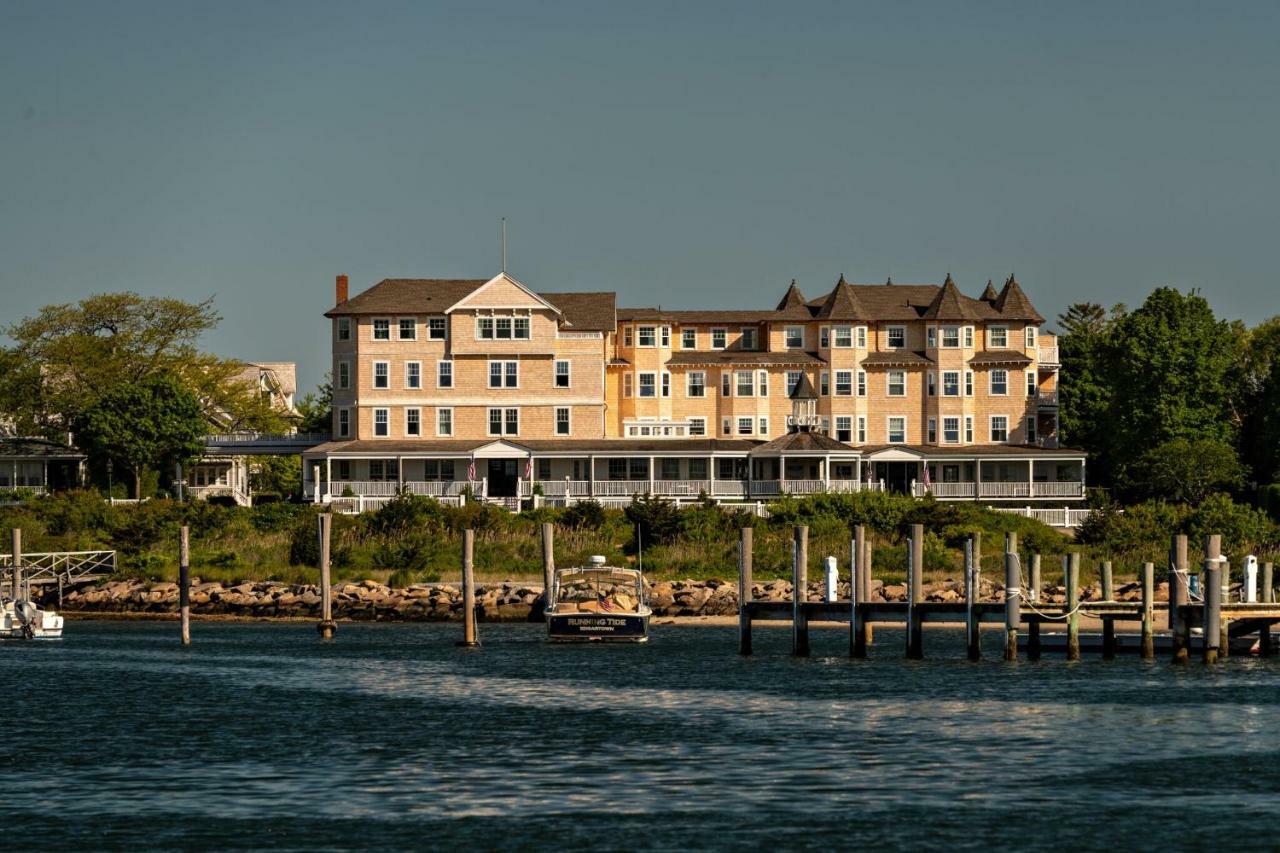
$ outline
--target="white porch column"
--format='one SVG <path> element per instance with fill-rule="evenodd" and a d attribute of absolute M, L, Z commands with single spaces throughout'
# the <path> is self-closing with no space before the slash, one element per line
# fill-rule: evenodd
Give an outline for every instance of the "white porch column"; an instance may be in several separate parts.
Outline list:
<path fill-rule="evenodd" d="M 587 487 L 587 493 L 588 497 L 594 497 L 595 470 L 596 458 L 594 455 L 588 455 Z"/>
<path fill-rule="evenodd" d="M 1034 496 L 1034 459 L 1027 459 L 1028 469 L 1028 496 L 1029 498 Z"/>
<path fill-rule="evenodd" d="M 325 498 L 327 503 L 332 497 L 332 461 L 330 456 L 325 456 Z M 320 486 L 317 483 L 317 492 Z"/>
<path fill-rule="evenodd" d="M 403 490 L 404 483 L 403 460 L 403 456 L 396 456 L 397 466 L 397 493 Z"/>
<path fill-rule="evenodd" d="M 320 467 L 318 463 L 313 463 L 312 468 L 313 498 L 313 502 L 317 504 L 321 503 L 320 486 L 319 476 Z"/>
<path fill-rule="evenodd" d="M 655 457 L 652 455 L 648 456 L 649 494 L 654 494 L 655 469 Z"/>
<path fill-rule="evenodd" d="M 830 491 L 830 455 L 820 461 L 823 477 L 824 491 Z"/>
<path fill-rule="evenodd" d="M 974 499 L 976 500 L 981 497 L 981 458 L 976 458 L 974 461 Z"/>

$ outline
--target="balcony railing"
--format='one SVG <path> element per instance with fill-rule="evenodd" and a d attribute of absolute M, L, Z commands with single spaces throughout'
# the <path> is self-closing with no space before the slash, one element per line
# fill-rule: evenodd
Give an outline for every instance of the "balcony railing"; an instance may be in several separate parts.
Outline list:
<path fill-rule="evenodd" d="M 485 480 L 433 481 L 406 481 L 402 484 L 395 481 L 336 481 L 332 482 L 332 496 L 340 496 L 350 489 L 351 495 L 363 497 L 393 497 L 403 490 L 411 494 L 435 497 L 454 496 L 461 495 L 468 486 L 474 495 L 483 496 L 485 489 Z"/>
<path fill-rule="evenodd" d="M 930 493 L 937 498 L 976 498 L 976 484 L 972 482 L 937 482 L 927 486 L 923 483 L 917 482 L 914 489 L 915 497 L 922 497 Z"/>
<path fill-rule="evenodd" d="M 1048 346 L 1040 346 L 1038 349 L 1038 362 L 1042 365 L 1048 366 L 1051 365 L 1059 365 L 1059 349 L 1057 345 L 1052 345 Z"/>
<path fill-rule="evenodd" d="M 955 482 L 935 483 L 927 487 L 922 483 L 916 482 L 912 493 L 917 497 L 923 497 L 928 493 L 939 499 L 973 499 L 977 498 L 996 499 L 1035 498 L 1080 498 L 1084 496 L 1084 484 L 1077 481 L 1048 481 L 1032 482 L 1019 481 L 1015 482 L 984 482 L 977 484 L 970 482 Z"/>
<path fill-rule="evenodd" d="M 1041 407 L 1057 407 L 1059 404 L 1059 394 L 1057 390 L 1041 391 L 1038 395 L 1038 402 Z"/>

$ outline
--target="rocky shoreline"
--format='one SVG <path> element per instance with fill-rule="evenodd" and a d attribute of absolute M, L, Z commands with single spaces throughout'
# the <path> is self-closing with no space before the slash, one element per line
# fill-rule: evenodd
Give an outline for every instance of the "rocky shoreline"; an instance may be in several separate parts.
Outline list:
<path fill-rule="evenodd" d="M 462 618 L 461 587 L 445 583 L 417 584 L 404 588 L 392 588 L 372 580 L 336 584 L 333 589 L 333 618 L 352 621 L 447 621 Z M 292 585 L 276 582 L 247 582 L 229 585 L 192 579 L 191 608 L 194 615 L 268 619 L 277 618 L 319 618 L 320 596 L 316 585 Z M 64 596 L 62 611 L 74 614 L 126 614 L 138 616 L 172 614 L 178 608 L 178 587 L 176 583 L 118 580 L 71 591 Z M 727 616 L 738 613 L 737 583 L 712 579 L 703 581 L 685 580 L 654 582 L 650 588 L 650 603 L 655 617 Z M 542 585 L 509 581 L 476 585 L 476 602 L 484 622 L 540 620 Z M 964 600 L 962 583 L 948 580 L 925 584 L 925 601 L 956 602 Z M 785 579 L 753 584 L 753 599 L 789 602 L 793 585 Z M 872 580 L 872 601 L 905 601 L 907 591 L 904 584 Z M 1140 601 L 1140 585 L 1132 583 L 1116 585 L 1116 600 Z M 985 581 L 980 585 L 982 600 L 1002 600 L 1003 586 Z M 1044 586 L 1040 601 L 1065 602 L 1064 587 Z M 808 600 L 820 600 L 825 592 L 822 583 L 808 584 Z M 1082 600 L 1101 600 L 1099 587 L 1084 587 Z M 1156 600 L 1167 601 L 1167 583 L 1156 587 Z M 847 582 L 838 586 L 838 598 L 848 599 L 850 588 Z M 56 605 L 56 596 L 46 594 L 46 605 Z"/>

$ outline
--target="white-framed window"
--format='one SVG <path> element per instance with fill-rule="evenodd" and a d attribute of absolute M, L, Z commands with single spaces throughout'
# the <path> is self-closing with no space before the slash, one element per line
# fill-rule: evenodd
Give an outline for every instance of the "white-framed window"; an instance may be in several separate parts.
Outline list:
<path fill-rule="evenodd" d="M 845 325 L 839 325 L 834 327 L 834 348 L 851 348 L 853 345 L 853 330 L 851 326 Z"/>
<path fill-rule="evenodd" d="M 421 362 L 417 361 L 410 361 L 405 363 L 405 387 L 408 389 L 421 389 L 422 385 L 421 366 Z"/>
<path fill-rule="evenodd" d="M 378 389 L 385 389 L 389 388 L 389 362 L 385 361 L 375 361 L 373 364 L 373 388 Z"/>
<path fill-rule="evenodd" d="M 639 326 L 637 329 L 637 346 L 644 348 L 651 348 L 656 346 L 657 340 L 657 334 L 656 327 L 652 326 Z"/>
<path fill-rule="evenodd" d="M 960 348 L 960 332 L 959 327 L 953 326 L 945 326 L 941 328 L 942 335 L 941 342 L 942 348 Z"/>
<path fill-rule="evenodd" d="M 1006 349 L 1008 345 L 1008 329 L 1004 326 L 992 326 L 987 329 L 988 345 L 988 349 Z"/>
<path fill-rule="evenodd" d="M 972 370 L 965 370 L 965 387 L 964 396 L 971 397 L 974 395 L 974 375 Z"/>
<path fill-rule="evenodd" d="M 857 416 L 857 442 L 865 444 L 867 439 L 866 434 L 866 416 Z"/>
<path fill-rule="evenodd" d="M 936 372 L 930 371 L 925 374 L 926 382 L 927 396 L 932 397 L 936 396 Z"/>
<path fill-rule="evenodd" d="M 727 398 L 731 396 L 732 390 L 732 372 L 727 370 L 723 370 L 720 375 L 721 381 L 721 396 Z"/>
<path fill-rule="evenodd" d="M 554 363 L 554 387 L 559 388 L 571 388 L 571 366 L 569 360 L 556 360 Z"/>
<path fill-rule="evenodd" d="M 694 480 L 703 480 L 708 479 L 708 469 L 707 460 L 703 458 L 690 458 L 687 462 L 689 479 Z"/>
<path fill-rule="evenodd" d="M 887 329 L 887 347 L 893 349 L 904 349 L 906 346 L 906 326 L 889 326 Z"/>
<path fill-rule="evenodd" d="M 853 371 L 849 370 L 834 370 L 835 390 L 835 396 L 852 396 L 853 392 Z"/>
<path fill-rule="evenodd" d="M 451 360 L 442 360 L 437 363 L 437 388 L 453 388 L 453 364 Z"/>
<path fill-rule="evenodd" d="M 948 416 L 943 418 L 943 442 L 947 444 L 958 444 L 960 441 L 960 417 Z"/>
<path fill-rule="evenodd" d="M 859 397 L 867 397 L 867 375 L 865 370 L 859 369 L 856 374 L 856 395 Z"/>
<path fill-rule="evenodd" d="M 1037 417 L 1027 417 L 1025 420 L 1026 444 L 1034 444 L 1038 441 L 1037 430 Z"/>
<path fill-rule="evenodd" d="M 657 396 L 657 374 L 654 372 L 641 372 L 637 374 L 638 378 L 638 396 L 641 398 L 653 398 Z"/>
<path fill-rule="evenodd" d="M 834 419 L 836 440 L 846 443 L 851 443 L 853 439 L 853 433 L 852 428 L 853 420 L 851 416 L 836 416 Z"/>
<path fill-rule="evenodd" d="M 1036 397 L 1038 390 L 1038 381 L 1036 371 L 1026 371 L 1026 395 L 1029 397 Z"/>
<path fill-rule="evenodd" d="M 337 364 L 336 387 L 343 390 L 351 388 L 351 364 L 347 361 L 341 361 Z"/>
<path fill-rule="evenodd" d="M 786 326 L 784 332 L 784 345 L 788 348 L 803 348 L 804 344 L 804 326 Z"/>
<path fill-rule="evenodd" d="M 785 376 L 785 396 L 790 397 L 798 385 L 803 374 L 802 371 L 786 371 Z"/>
<path fill-rule="evenodd" d="M 691 350 L 696 349 L 696 342 L 697 340 L 696 329 L 683 329 L 681 333 L 681 345 L 683 349 Z"/>
<path fill-rule="evenodd" d="M 686 393 L 689 398 L 701 398 L 706 396 L 706 375 L 704 371 L 690 371 L 686 376 Z"/>
<path fill-rule="evenodd" d="M 666 371 L 662 371 L 661 376 L 661 396 L 668 399 L 671 395 L 671 377 L 670 373 Z"/>
<path fill-rule="evenodd" d="M 769 430 L 767 417 L 758 417 L 757 430 L 759 436 L 767 437 Z"/>
<path fill-rule="evenodd" d="M 1008 417 L 1004 415 L 992 415 L 990 418 L 990 441 L 994 443 L 1002 443 L 1007 442 L 1009 438 Z"/>
<path fill-rule="evenodd" d="M 974 440 L 973 417 L 971 416 L 965 416 L 965 442 L 971 444 L 972 444 Z"/>
<path fill-rule="evenodd" d="M 739 417 L 737 420 L 737 435 L 753 435 L 754 422 L 753 418 L 749 417 Z"/>
<path fill-rule="evenodd" d="M 405 422 L 405 432 L 406 436 L 417 437 L 421 436 L 421 409 L 416 407 L 409 407 L 404 410 Z"/>
<path fill-rule="evenodd" d="M 374 318 L 372 321 L 372 340 L 391 340 L 390 329 L 391 322 L 389 318 Z"/>
<path fill-rule="evenodd" d="M 887 388 L 886 392 L 887 396 L 896 397 L 901 397 L 906 396 L 906 375 L 905 371 L 888 371 L 887 376 Z"/>
<path fill-rule="evenodd" d="M 990 387 L 989 394 L 999 396 L 1007 395 L 1008 391 L 1008 370 L 996 368 L 990 371 Z"/>
<path fill-rule="evenodd" d="M 972 349 L 974 345 L 974 327 L 970 326 L 965 326 L 963 329 L 963 344 L 965 348 Z"/>
<path fill-rule="evenodd" d="M 935 418 L 931 417 L 927 419 L 926 443 L 933 444 L 937 442 L 937 423 Z"/>
<path fill-rule="evenodd" d="M 571 411 L 569 407 L 556 407 L 554 412 L 555 424 L 555 434 L 559 436 L 567 436 L 571 434 Z"/>
<path fill-rule="evenodd" d="M 820 349 L 826 349 L 830 347 L 830 327 L 824 326 L 819 328 Z"/>
<path fill-rule="evenodd" d="M 437 436 L 453 436 L 453 408 L 442 407 L 436 409 L 436 432 Z"/>
<path fill-rule="evenodd" d="M 508 388 L 519 388 L 519 361 L 489 361 L 489 380 L 488 385 L 489 389 Z"/>
<path fill-rule="evenodd" d="M 745 350 L 755 350 L 757 347 L 757 340 L 758 330 L 754 327 L 744 327 L 740 329 L 740 349 Z"/>
<path fill-rule="evenodd" d="M 373 411 L 373 432 L 376 437 L 385 437 L 389 436 L 389 409 L 385 408 L 375 408 Z"/>
<path fill-rule="evenodd" d="M 481 340 L 528 340 L 530 336 L 530 321 L 528 317 L 494 316 L 476 317 L 476 339 Z"/>
<path fill-rule="evenodd" d="M 629 398 L 633 396 L 633 378 L 631 373 L 625 373 L 623 376 L 623 395 L 625 398 Z"/>
<path fill-rule="evenodd" d="M 758 395 L 761 397 L 767 397 L 769 393 L 769 375 L 767 370 L 759 370 L 757 377 Z"/>
<path fill-rule="evenodd" d="M 633 327 L 629 325 L 623 326 L 623 346 L 630 349 L 633 345 Z"/>
<path fill-rule="evenodd" d="M 735 396 L 740 397 L 751 397 L 755 395 L 754 376 L 753 371 L 747 370 L 736 372 L 735 382 L 736 386 Z"/>
<path fill-rule="evenodd" d="M 664 348 L 669 348 L 671 345 L 671 326 L 662 326 L 660 330 L 660 345 Z"/>
<path fill-rule="evenodd" d="M 526 317 L 515 317 L 513 320 L 513 338 L 521 340 L 529 340 L 531 335 L 531 327 L 530 318 Z"/>
<path fill-rule="evenodd" d="M 335 460 L 334 477 L 335 480 L 351 480 L 351 464 L 350 460 Z"/>
<path fill-rule="evenodd" d="M 947 396 L 956 397 L 960 396 L 960 371 L 944 371 L 942 375 L 942 386 L 943 396 Z"/>
<path fill-rule="evenodd" d="M 1038 327 L 1029 325 L 1025 329 L 1025 345 L 1027 349 L 1031 349 L 1037 347 Z"/>
<path fill-rule="evenodd" d="M 398 318 L 398 340 L 416 340 L 416 320 L 413 318 Z"/>
<path fill-rule="evenodd" d="M 724 349 L 727 345 L 727 329 L 723 328 L 715 328 L 711 330 L 711 345 L 713 349 Z"/>
<path fill-rule="evenodd" d="M 855 338 L 855 346 L 860 349 L 865 349 L 867 345 L 867 327 L 863 326 L 859 326 L 854 328 Z"/>
<path fill-rule="evenodd" d="M 489 408 L 488 413 L 488 435 L 519 435 L 519 408 Z"/>
<path fill-rule="evenodd" d="M 692 417 L 688 419 L 688 434 L 691 436 L 706 436 L 706 417 Z"/>
<path fill-rule="evenodd" d="M 341 408 L 337 410 L 337 437 L 344 438 L 350 437 L 351 433 L 351 410 L 346 408 Z"/>
<path fill-rule="evenodd" d="M 819 392 L 820 396 L 830 396 L 830 375 L 829 371 L 821 371 L 819 375 L 820 382 L 819 383 L 820 390 Z"/>
<path fill-rule="evenodd" d="M 349 317 L 339 317 L 335 319 L 335 340 L 344 342 L 351 340 L 351 321 Z"/>
<path fill-rule="evenodd" d="M 926 344 L 928 349 L 936 348 L 937 344 L 937 327 L 933 326 L 928 326 L 926 329 Z"/>
<path fill-rule="evenodd" d="M 906 443 L 907 420 L 905 416 L 889 416 L 887 419 L 887 443 Z"/>
<path fill-rule="evenodd" d="M 428 339 L 433 340 L 447 340 L 448 321 L 446 317 L 431 317 L 427 319 L 428 333 Z"/>
<path fill-rule="evenodd" d="M 729 417 L 722 417 L 722 435 L 732 435 L 732 419 Z"/>

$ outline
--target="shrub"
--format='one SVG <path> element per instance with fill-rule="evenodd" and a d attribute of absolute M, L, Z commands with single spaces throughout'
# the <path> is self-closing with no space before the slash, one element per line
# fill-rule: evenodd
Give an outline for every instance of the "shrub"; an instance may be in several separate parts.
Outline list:
<path fill-rule="evenodd" d="M 1271 552 L 1280 544 L 1280 530 L 1264 512 L 1244 504 L 1235 503 L 1225 493 L 1208 496 L 1187 518 L 1186 531 L 1193 541 L 1199 541 L 1209 534 L 1221 534 L 1225 550 L 1237 559 L 1249 553 Z"/>
<path fill-rule="evenodd" d="M 647 547 L 659 544 L 672 544 L 680 534 L 682 525 L 681 512 L 672 502 L 648 494 L 634 498 L 624 511 L 628 522 L 638 531 L 633 545 Z"/>
<path fill-rule="evenodd" d="M 560 517 L 560 523 L 566 527 L 574 529 L 586 529 L 597 530 L 604 526 L 606 519 L 606 513 L 603 507 L 599 502 L 592 500 L 588 500 L 575 503 L 564 510 Z"/>

